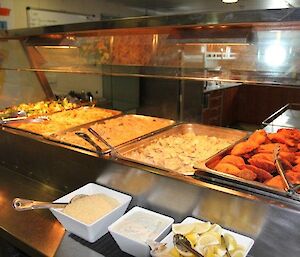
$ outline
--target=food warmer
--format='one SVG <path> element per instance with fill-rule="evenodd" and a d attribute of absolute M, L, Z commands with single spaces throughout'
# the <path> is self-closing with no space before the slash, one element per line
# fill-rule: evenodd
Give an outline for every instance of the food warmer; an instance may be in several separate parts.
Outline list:
<path fill-rule="evenodd" d="M 279 86 L 296 89 L 299 84 L 298 73 L 298 41 L 300 30 L 300 9 L 282 9 L 278 10 L 243 11 L 228 13 L 203 13 L 157 17 L 145 17 L 6 31 L 1 31 L 0 50 L 1 63 L 0 74 L 1 108 L 26 102 L 33 102 L 67 95 L 70 91 L 91 92 L 95 104 L 99 107 L 143 114 L 154 114 L 164 110 L 162 118 L 174 119 L 178 122 L 200 122 L 203 91 L 209 81 L 240 84 L 269 86 L 270 91 Z M 39 212 L 24 214 L 15 213 L 10 207 L 10 200 L 16 196 L 46 200 L 52 200 L 88 182 L 95 182 L 132 195 L 133 199 L 129 208 L 139 205 L 173 217 L 177 221 L 181 221 L 188 215 L 218 223 L 226 228 L 252 237 L 256 241 L 248 256 L 298 256 L 300 204 L 297 199 L 252 185 L 234 182 L 207 174 L 199 176 L 188 176 L 109 155 L 99 157 L 97 153 L 52 140 L 46 137 L 2 125 L 0 133 L 1 164 L 0 195 L 2 210 L 0 215 L 1 225 L 0 237 L 31 256 L 68 256 L 72 251 L 72 256 L 124 256 L 108 235 L 91 245 L 71 234 L 64 233 L 62 228 L 49 213 Z M 159 98 L 165 97 L 164 108 L 156 109 L 152 105 L 147 109 L 139 108 L 143 102 L 139 97 L 139 86 L 142 81 L 150 87 L 146 90 Z M 162 94 L 159 87 L 166 84 L 170 94 Z M 176 92 L 174 98 L 170 99 L 173 85 Z M 152 85 L 155 92 L 149 91 Z"/>

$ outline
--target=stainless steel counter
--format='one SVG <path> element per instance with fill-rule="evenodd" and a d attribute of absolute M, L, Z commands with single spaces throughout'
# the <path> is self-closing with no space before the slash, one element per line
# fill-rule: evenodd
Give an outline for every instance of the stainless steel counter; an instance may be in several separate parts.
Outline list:
<path fill-rule="evenodd" d="M 1 131 L 0 136 L 1 163 L 11 169 L 0 166 L 0 193 L 1 199 L 0 226 L 0 236 L 4 238 L 31 256 L 40 256 L 75 257 L 90 256 L 97 257 L 124 256 L 117 247 L 108 234 L 94 244 L 90 244 L 68 233 L 63 234 L 64 230 L 56 221 L 49 211 L 45 210 L 26 212 L 15 212 L 11 207 L 11 200 L 17 196 L 46 200 L 54 200 L 63 194 L 83 185 L 89 182 L 95 182 L 125 193 L 132 195 L 133 199 L 129 208 L 138 205 L 174 217 L 175 221 L 179 222 L 189 215 L 205 220 L 218 223 L 223 227 L 251 237 L 256 241 L 248 256 L 268 257 L 298 256 L 299 248 L 300 234 L 298 229 L 300 225 L 300 203 L 287 203 L 256 194 L 251 194 L 245 191 L 237 191 L 233 189 L 200 181 L 190 177 L 176 177 L 171 174 L 159 174 L 154 170 L 143 170 L 137 166 L 133 167 L 109 160 L 102 159 L 66 148 L 56 146 L 48 143 Z M 43 184 L 29 178 L 43 181 Z"/>

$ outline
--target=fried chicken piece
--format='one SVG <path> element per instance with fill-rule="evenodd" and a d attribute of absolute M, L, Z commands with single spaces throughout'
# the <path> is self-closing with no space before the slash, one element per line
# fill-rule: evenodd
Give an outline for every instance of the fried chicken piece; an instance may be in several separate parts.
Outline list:
<path fill-rule="evenodd" d="M 253 142 L 247 141 L 243 142 L 242 142 L 235 145 L 231 151 L 231 155 L 236 155 L 238 156 L 243 155 L 252 151 L 256 149 L 259 145 Z"/>
<path fill-rule="evenodd" d="M 296 156 L 294 152 L 289 152 L 281 151 L 280 149 L 279 157 L 280 155 L 280 159 L 288 161 L 290 163 L 294 163 L 295 165 L 296 161 L 295 163 L 296 159 Z"/>
<path fill-rule="evenodd" d="M 290 152 L 290 148 L 288 148 L 285 144 L 275 143 L 270 143 L 268 144 L 264 144 L 259 146 L 257 150 L 258 153 L 273 153 L 275 149 L 276 146 L 279 146 L 280 147 L 280 151 L 289 152 Z"/>
<path fill-rule="evenodd" d="M 282 128 L 277 131 L 277 133 L 284 135 L 284 136 L 289 138 L 295 141 L 299 142 L 300 140 L 300 130 L 299 130 L 295 128 Z"/>
<path fill-rule="evenodd" d="M 294 163 L 296 164 L 300 164 L 300 156 L 296 156 L 295 159 Z"/>
<path fill-rule="evenodd" d="M 253 172 L 254 172 L 257 176 L 256 180 L 260 182 L 263 182 L 272 178 L 274 177 L 268 172 L 255 166 L 251 165 L 244 165 L 245 168 L 252 171 Z"/>
<path fill-rule="evenodd" d="M 289 138 L 283 134 L 277 133 L 271 133 L 267 135 L 269 136 L 268 137 L 272 142 L 276 142 L 285 144 L 289 146 L 294 147 L 295 145 L 294 140 L 293 140 Z"/>
<path fill-rule="evenodd" d="M 217 164 L 214 169 L 218 171 L 232 175 L 236 175 L 240 173 L 240 169 L 233 165 L 234 164 L 225 163 L 221 163 L 221 162 Z"/>
<path fill-rule="evenodd" d="M 253 155 L 252 158 L 257 159 L 262 159 L 267 160 L 272 162 L 274 161 L 273 154 L 269 153 L 260 153 Z"/>
<path fill-rule="evenodd" d="M 237 176 L 244 179 L 248 180 L 253 181 L 257 178 L 257 174 L 256 174 L 252 171 L 246 168 L 244 168 L 235 176 Z"/>
<path fill-rule="evenodd" d="M 273 154 L 269 153 L 259 153 L 254 155 L 253 154 L 252 159 L 261 159 L 266 160 L 270 162 L 274 163 L 274 158 Z M 292 168 L 292 166 L 290 162 L 286 158 L 282 158 L 282 155 L 280 155 L 280 159 L 282 163 L 284 169 L 287 170 Z"/>
<path fill-rule="evenodd" d="M 293 184 L 300 184 L 300 172 L 288 171 L 287 173 L 286 171 L 286 176 L 290 183 Z"/>
<path fill-rule="evenodd" d="M 285 189 L 285 185 L 280 175 L 278 175 L 269 180 L 264 182 L 265 185 L 279 189 L 283 189 L 283 190 Z"/>
<path fill-rule="evenodd" d="M 300 164 L 298 164 L 292 168 L 292 171 L 297 172 L 299 172 L 300 174 Z"/>
<path fill-rule="evenodd" d="M 276 168 L 273 162 L 265 159 L 257 158 L 253 158 L 253 157 L 249 159 L 248 162 L 252 165 L 256 167 L 260 168 L 270 173 L 273 173 L 276 169 Z"/>
<path fill-rule="evenodd" d="M 263 131 L 261 128 L 261 130 L 257 130 L 249 137 L 248 141 L 253 143 L 259 145 L 263 144 L 266 140 L 267 138 L 267 134 L 264 129 Z"/>
<path fill-rule="evenodd" d="M 257 175 L 253 172 L 251 170 L 245 169 L 245 168 L 241 170 L 232 164 L 226 163 L 220 163 L 216 165 L 215 170 L 228 174 L 232 175 L 248 180 L 255 180 L 255 179 Z"/>
<path fill-rule="evenodd" d="M 241 157 L 233 155 L 228 155 L 224 157 L 220 162 L 221 163 L 227 163 L 232 164 L 240 169 L 241 168 L 245 165 L 244 159 Z"/>
<path fill-rule="evenodd" d="M 255 153 L 255 151 L 253 151 L 242 155 L 242 157 L 246 160 L 247 160 L 252 157 Z"/>

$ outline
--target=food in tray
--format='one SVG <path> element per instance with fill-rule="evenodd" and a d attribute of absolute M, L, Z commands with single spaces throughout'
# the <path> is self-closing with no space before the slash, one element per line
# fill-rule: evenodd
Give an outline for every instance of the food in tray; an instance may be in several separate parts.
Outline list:
<path fill-rule="evenodd" d="M 161 167 L 184 174 L 194 174 L 194 165 L 200 161 L 204 160 L 232 144 L 234 141 L 230 139 L 219 138 L 212 136 L 202 135 L 198 135 L 192 132 L 181 134 L 168 136 L 153 140 L 150 144 L 132 151 L 125 154 L 125 157 L 132 159 L 155 166 Z"/>
<path fill-rule="evenodd" d="M 88 195 L 81 197 L 70 203 L 63 209 L 63 213 L 64 213 L 86 224 L 91 224 L 102 217 L 115 208 L 121 204 L 114 198 L 104 194 L 95 194 L 93 195 Z"/>
<path fill-rule="evenodd" d="M 73 103 L 69 102 L 65 97 L 63 100 L 51 101 L 40 101 L 36 103 L 22 104 L 15 106 L 9 107 L 5 109 L 0 111 L 0 119 L 23 116 L 29 117 L 39 115 L 47 115 L 47 114 L 75 108 L 78 106 L 76 103 Z"/>
<path fill-rule="evenodd" d="M 168 126 L 174 123 L 170 120 L 162 119 L 154 117 L 143 116 L 135 115 L 127 115 L 118 117 L 94 124 L 90 127 L 94 130 L 113 146 L 116 146 L 144 135 L 154 131 Z M 84 140 L 75 135 L 75 131 L 73 132 L 69 132 L 55 137 L 57 140 L 89 149 L 93 149 L 93 147 Z M 98 140 L 84 128 L 79 131 L 86 133 L 96 141 Z M 105 145 L 99 142 L 98 144 L 104 149 L 107 148 Z"/>
<path fill-rule="evenodd" d="M 191 257 L 196 256 L 175 243 L 179 240 L 187 241 L 194 250 L 205 257 L 228 257 L 229 255 L 232 257 L 243 257 L 247 254 L 254 242 L 252 239 L 232 232 L 224 229 L 219 224 L 212 224 L 209 222 L 205 222 L 192 218 L 187 218 L 181 223 L 172 225 L 172 232 L 160 243 L 165 243 L 166 247 L 151 252 L 151 255 L 157 257 Z"/>
<path fill-rule="evenodd" d="M 277 146 L 280 146 L 279 157 L 286 172 L 285 174 L 292 184 L 300 184 L 300 131 L 297 129 L 290 129 L 286 128 L 280 129 L 275 133 L 268 133 L 263 130 L 256 130 L 246 141 L 241 142 L 234 146 L 230 153 L 222 158 L 215 166 L 211 167 L 212 169 L 248 180 L 261 182 L 266 185 L 280 189 L 285 189 L 284 184 L 274 164 L 274 151 Z"/>
<path fill-rule="evenodd" d="M 93 121 L 102 119 L 107 118 L 113 116 L 113 112 L 109 110 L 99 108 L 91 107 L 81 107 L 81 108 L 70 110 L 68 110 L 52 114 L 48 116 L 48 120 L 45 120 L 41 122 L 23 122 L 13 123 L 9 125 L 17 128 L 43 135 L 49 135 L 57 132 L 63 130 Z"/>

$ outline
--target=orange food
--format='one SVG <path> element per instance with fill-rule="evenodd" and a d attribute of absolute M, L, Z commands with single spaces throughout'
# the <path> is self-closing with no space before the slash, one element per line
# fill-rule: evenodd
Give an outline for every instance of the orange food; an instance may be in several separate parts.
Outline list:
<path fill-rule="evenodd" d="M 252 158 L 256 159 L 260 159 L 267 160 L 271 162 L 274 162 L 274 159 L 273 154 L 269 153 L 259 153 L 252 156 Z"/>
<path fill-rule="evenodd" d="M 257 178 L 257 175 L 252 171 L 249 169 L 245 168 L 241 170 L 240 173 L 239 172 L 237 176 L 244 179 L 248 180 L 253 181 Z"/>
<path fill-rule="evenodd" d="M 257 145 L 261 145 L 262 144 L 266 141 L 267 137 L 267 135 L 265 131 L 261 129 L 262 130 L 257 130 L 249 137 L 248 141 L 253 143 Z"/>
<path fill-rule="evenodd" d="M 291 169 L 295 172 L 299 172 L 300 174 L 300 164 L 298 164 Z"/>
<path fill-rule="evenodd" d="M 226 163 L 220 163 L 222 162 L 218 163 L 215 167 L 215 170 L 229 174 L 234 175 L 240 174 L 239 173 L 240 171 L 241 170 L 232 164 Z"/>
<path fill-rule="evenodd" d="M 275 171 L 276 169 L 274 163 L 268 160 L 264 159 L 254 158 L 250 158 L 248 161 L 250 164 L 257 167 L 267 171 L 270 173 L 276 172 Z"/>
<path fill-rule="evenodd" d="M 277 133 L 270 133 L 272 134 L 268 134 L 268 138 L 273 142 L 276 142 L 285 144 L 292 147 L 296 145 L 295 144 L 293 140 L 287 137 L 283 134 Z"/>
<path fill-rule="evenodd" d="M 252 171 L 253 172 L 257 175 L 257 179 L 259 182 L 263 182 L 272 178 L 274 177 L 268 172 L 255 166 L 251 165 L 245 165 L 245 169 L 246 167 L 247 169 Z"/>
<path fill-rule="evenodd" d="M 275 149 L 276 146 L 279 146 L 280 147 L 280 151 L 288 152 L 290 151 L 290 147 L 289 149 L 285 144 L 275 143 L 267 143 L 269 144 L 264 144 L 259 146 L 257 150 L 258 153 L 273 153 Z"/>
<path fill-rule="evenodd" d="M 230 153 L 214 164 L 216 170 L 242 178 L 249 180 L 255 180 L 269 186 L 280 189 L 286 188 L 275 166 L 274 151 L 279 145 L 279 158 L 286 173 L 285 173 L 290 183 L 295 184 L 300 183 L 300 130 L 296 129 L 280 129 L 275 133 L 271 133 L 267 134 L 264 130 L 256 130 L 246 141 L 241 142 L 234 146 Z"/>
<path fill-rule="evenodd" d="M 290 183 L 295 184 L 300 184 L 300 172 L 288 171 L 287 173 L 286 171 L 286 176 Z"/>
<path fill-rule="evenodd" d="M 227 163 L 232 164 L 239 168 L 242 168 L 245 164 L 245 163 L 242 157 L 237 156 L 233 155 L 228 155 L 224 157 L 220 162 L 221 163 Z"/>
<path fill-rule="evenodd" d="M 285 185 L 280 175 L 278 175 L 269 180 L 264 183 L 265 185 L 279 189 L 285 189 Z"/>
<path fill-rule="evenodd" d="M 257 144 L 252 142 L 246 141 L 245 142 L 237 143 L 239 144 L 235 145 L 231 151 L 231 154 L 234 155 L 242 155 L 250 152 L 256 149 L 258 146 Z"/>
<path fill-rule="evenodd" d="M 248 180 L 255 180 L 257 176 L 254 172 L 245 168 L 241 170 L 232 164 L 226 163 L 219 163 L 215 168 L 215 170 L 232 175 Z"/>

